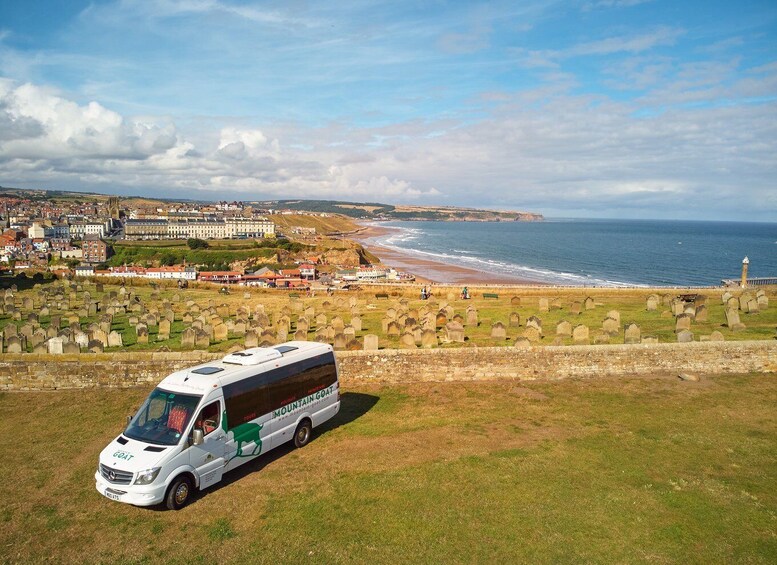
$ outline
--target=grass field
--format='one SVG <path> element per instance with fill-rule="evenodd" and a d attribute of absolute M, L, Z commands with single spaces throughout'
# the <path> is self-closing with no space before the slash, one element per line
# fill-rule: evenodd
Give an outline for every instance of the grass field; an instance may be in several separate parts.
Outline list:
<path fill-rule="evenodd" d="M 650 378 L 484 383 L 425 384 L 389 387 L 365 386 L 345 389 L 341 413 L 317 433 L 310 445 L 299 451 L 281 448 L 236 471 L 180 512 L 135 508 L 106 500 L 94 490 L 93 475 L 100 450 L 119 432 L 125 414 L 140 403 L 147 389 L 0 394 L 0 473 L 0 562 L 344 563 L 515 563 L 519 562 L 776 563 L 777 554 L 777 379 L 767 375 L 721 376 L 694 383 L 659 375 Z"/>

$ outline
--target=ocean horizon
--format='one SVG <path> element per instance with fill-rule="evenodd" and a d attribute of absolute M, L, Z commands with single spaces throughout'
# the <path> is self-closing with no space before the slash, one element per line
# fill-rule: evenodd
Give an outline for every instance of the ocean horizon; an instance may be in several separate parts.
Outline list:
<path fill-rule="evenodd" d="M 740 279 L 743 258 L 749 258 L 749 278 L 777 277 L 777 223 L 673 220 L 635 220 L 547 218 L 541 222 L 477 222 L 391 221 L 370 224 L 391 229 L 389 233 L 368 238 L 364 243 L 378 245 L 416 257 L 538 283 L 555 285 L 619 287 L 642 286 L 719 286 L 722 279 Z"/>

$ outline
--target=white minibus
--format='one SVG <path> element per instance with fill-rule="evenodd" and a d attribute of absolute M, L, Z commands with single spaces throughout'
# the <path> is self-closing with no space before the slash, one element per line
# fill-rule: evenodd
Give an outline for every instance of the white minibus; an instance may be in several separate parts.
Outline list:
<path fill-rule="evenodd" d="M 168 508 L 177 510 L 186 505 L 195 489 L 202 490 L 219 482 L 223 474 L 292 439 L 297 448 L 309 443 L 313 428 L 335 416 L 341 408 L 337 365 L 331 345 L 313 342 L 293 341 L 278 346 L 253 348 L 230 354 L 219 361 L 210 362 L 172 373 L 154 389 L 120 435 L 101 452 L 95 477 L 97 491 L 109 499 L 140 506 L 149 506 L 164 502 Z"/>

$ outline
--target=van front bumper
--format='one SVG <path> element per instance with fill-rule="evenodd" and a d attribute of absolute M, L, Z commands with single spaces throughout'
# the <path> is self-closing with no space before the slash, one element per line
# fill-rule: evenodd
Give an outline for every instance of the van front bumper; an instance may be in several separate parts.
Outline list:
<path fill-rule="evenodd" d="M 159 504 L 164 500 L 166 488 L 165 484 L 154 485 L 156 484 L 138 486 L 140 485 L 115 485 L 108 482 L 98 473 L 95 473 L 96 489 L 99 493 L 109 499 L 138 506 L 150 506 Z"/>

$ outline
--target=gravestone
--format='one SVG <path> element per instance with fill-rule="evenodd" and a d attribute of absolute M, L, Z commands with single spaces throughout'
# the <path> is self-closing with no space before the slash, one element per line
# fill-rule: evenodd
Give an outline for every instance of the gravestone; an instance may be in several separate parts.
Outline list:
<path fill-rule="evenodd" d="M 572 331 L 572 336 L 574 344 L 588 344 L 590 341 L 590 334 L 588 326 L 583 324 L 579 324 L 574 327 Z"/>
<path fill-rule="evenodd" d="M 466 311 L 466 326 L 477 326 L 479 322 L 478 321 L 478 312 L 474 307 L 469 307 Z"/>
<path fill-rule="evenodd" d="M 562 320 L 557 324 L 556 329 L 556 335 L 563 337 L 571 337 L 572 333 L 572 327 L 571 323 L 565 320 Z"/>
<path fill-rule="evenodd" d="M 189 327 L 184 329 L 181 335 L 181 347 L 184 349 L 192 349 L 196 347 L 197 328 Z"/>
<path fill-rule="evenodd" d="M 652 294 L 647 297 L 647 302 L 646 307 L 647 311 L 653 311 L 657 310 L 659 305 L 660 299 L 658 295 Z"/>
<path fill-rule="evenodd" d="M 508 321 L 509 327 L 516 328 L 516 327 L 520 327 L 521 323 L 520 322 L 520 314 L 517 312 L 513 312 L 509 315 L 509 319 Z"/>
<path fill-rule="evenodd" d="M 399 345 L 400 349 L 416 349 L 416 342 L 415 337 L 413 333 L 408 331 L 406 331 L 401 335 Z"/>
<path fill-rule="evenodd" d="M 436 315 L 435 322 L 435 326 L 441 328 L 447 325 L 448 322 L 446 314 L 442 312 L 440 312 Z"/>
<path fill-rule="evenodd" d="M 678 299 L 674 299 L 671 304 L 671 311 L 674 316 L 678 316 L 684 313 L 685 307 L 685 303 Z"/>
<path fill-rule="evenodd" d="M 620 332 L 620 325 L 618 321 L 613 318 L 608 316 L 603 320 L 602 325 L 602 331 L 607 334 L 611 336 L 618 335 Z"/>
<path fill-rule="evenodd" d="M 148 329 L 145 324 L 139 323 L 136 327 L 137 339 L 137 343 L 142 344 L 147 344 L 149 339 L 148 334 Z"/>
<path fill-rule="evenodd" d="M 88 343 L 87 350 L 92 353 L 103 353 L 104 349 L 104 343 L 98 340 L 90 340 Z"/>
<path fill-rule="evenodd" d="M 349 325 L 344 328 L 343 332 L 346 337 L 347 341 L 355 338 L 355 329 L 351 326 Z"/>
<path fill-rule="evenodd" d="M 210 345 L 211 340 L 209 335 L 206 331 L 202 330 L 195 329 L 195 347 L 199 349 L 207 349 Z"/>
<path fill-rule="evenodd" d="M 276 336 L 276 342 L 279 343 L 283 343 L 287 341 L 288 341 L 288 331 L 285 327 L 281 327 L 277 329 Z"/>
<path fill-rule="evenodd" d="M 687 329 L 683 329 L 677 333 L 677 339 L 678 343 L 688 343 L 693 341 L 693 333 Z"/>
<path fill-rule="evenodd" d="M 528 324 L 522 333 L 522 337 L 526 338 L 529 342 L 533 343 L 537 343 L 542 339 L 542 334 L 540 330 L 536 326 Z"/>
<path fill-rule="evenodd" d="M 506 329 L 502 322 L 498 321 L 492 324 L 491 331 L 491 339 L 497 341 L 504 341 L 507 337 Z"/>
<path fill-rule="evenodd" d="M 514 344 L 514 347 L 520 349 L 529 348 L 531 347 L 531 343 L 529 339 L 525 337 L 522 336 L 517 338 Z"/>
<path fill-rule="evenodd" d="M 690 330 L 691 326 L 691 318 L 688 314 L 682 313 L 676 317 L 675 329 L 675 333 L 678 333 L 684 330 Z"/>
<path fill-rule="evenodd" d="M 228 337 L 228 331 L 227 326 L 223 323 L 219 323 L 213 327 L 213 337 L 214 341 L 218 342 L 225 341 Z"/>
<path fill-rule="evenodd" d="M 740 320 L 739 311 L 735 309 L 727 308 L 725 312 L 726 320 L 726 326 L 733 330 L 738 327 L 743 325 Z"/>
<path fill-rule="evenodd" d="M 90 333 L 90 341 L 99 341 L 104 347 L 108 341 L 108 337 L 106 333 L 101 329 L 96 329 Z"/>
<path fill-rule="evenodd" d="M 595 303 L 593 298 L 591 297 L 587 297 L 584 301 L 583 305 L 585 310 L 590 310 L 595 308 Z"/>
<path fill-rule="evenodd" d="M 108 335 L 108 341 L 107 343 L 108 347 L 123 347 L 123 341 L 122 334 L 116 331 L 111 331 Z"/>
<path fill-rule="evenodd" d="M 393 320 L 388 323 L 386 332 L 387 336 L 392 337 L 397 337 L 401 334 L 401 330 L 400 326 L 398 322 Z"/>
<path fill-rule="evenodd" d="M 46 342 L 48 347 L 48 354 L 64 354 L 64 348 L 65 338 L 61 337 L 52 337 Z"/>
<path fill-rule="evenodd" d="M 438 343 L 437 335 L 435 331 L 430 329 L 424 329 L 421 333 L 421 347 L 426 348 L 432 348 L 437 347 Z"/>
<path fill-rule="evenodd" d="M 759 311 L 759 307 L 758 302 L 754 299 L 750 299 L 747 303 L 745 307 L 745 311 L 748 313 L 755 313 Z"/>
<path fill-rule="evenodd" d="M 594 338 L 594 344 L 598 345 L 602 345 L 609 344 L 611 337 L 608 333 L 604 332 L 598 332 Z"/>
<path fill-rule="evenodd" d="M 708 322 L 708 313 L 706 305 L 700 305 L 695 308 L 695 312 L 694 319 L 698 322 Z"/>
<path fill-rule="evenodd" d="M 727 310 L 739 310 L 740 308 L 740 303 L 739 298 L 731 296 L 727 301 L 725 306 Z"/>
<path fill-rule="evenodd" d="M 456 342 L 463 343 L 465 340 L 464 331 L 464 327 L 460 323 L 456 322 L 451 322 L 445 325 L 447 336 L 448 342 Z"/>
<path fill-rule="evenodd" d="M 368 334 L 364 336 L 364 342 L 363 346 L 365 351 L 377 351 L 379 347 L 379 340 L 377 335 L 372 334 Z"/>
<path fill-rule="evenodd" d="M 307 331 L 303 331 L 298 329 L 295 333 L 294 336 L 294 340 L 297 341 L 307 341 L 308 334 Z"/>
<path fill-rule="evenodd" d="M 257 332 L 252 329 L 246 331 L 245 338 L 245 348 L 254 348 L 258 346 L 258 336 Z"/>
<path fill-rule="evenodd" d="M 333 346 L 335 350 L 344 350 L 347 342 L 345 335 L 341 332 L 337 332 L 334 337 L 334 341 Z"/>
<path fill-rule="evenodd" d="M 769 304 L 769 300 L 767 295 L 765 293 L 760 295 L 756 298 L 759 310 L 764 310 L 768 309 Z"/>
<path fill-rule="evenodd" d="M 578 315 L 581 314 L 583 307 L 581 302 L 579 301 L 575 301 L 571 304 L 570 309 L 570 313 L 574 315 Z"/>
<path fill-rule="evenodd" d="M 159 323 L 158 333 L 157 338 L 158 341 L 162 341 L 170 339 L 170 334 L 171 326 L 170 322 L 167 318 L 163 318 Z"/>
<path fill-rule="evenodd" d="M 66 342 L 63 346 L 63 354 L 80 354 L 80 347 L 77 343 L 73 342 Z"/>
<path fill-rule="evenodd" d="M 639 326 L 635 323 L 631 323 L 626 326 L 624 333 L 624 344 L 637 344 L 641 342 L 641 331 Z"/>
<path fill-rule="evenodd" d="M 521 298 L 517 296 L 513 296 L 511 299 L 510 304 L 515 307 L 520 307 L 521 303 Z"/>
<path fill-rule="evenodd" d="M 541 337 L 542 335 L 542 320 L 536 316 L 530 316 L 526 321 L 526 328 L 532 327 L 538 330 Z"/>
<path fill-rule="evenodd" d="M 14 335 L 6 338 L 6 353 L 22 353 L 26 348 L 23 347 L 24 337 L 19 335 Z"/>
<path fill-rule="evenodd" d="M 31 346 L 34 348 L 39 345 L 44 343 L 48 337 L 44 329 L 38 328 L 33 334 L 30 339 Z"/>
<path fill-rule="evenodd" d="M 539 301 L 538 308 L 540 312 L 548 312 L 549 310 L 549 302 L 548 298 L 547 298 L 541 297 L 543 298 L 539 298 Z"/>
<path fill-rule="evenodd" d="M 324 326 L 326 326 L 327 322 L 327 317 L 325 314 L 321 313 L 322 314 L 317 315 L 315 319 L 316 327 L 318 328 Z"/>
<path fill-rule="evenodd" d="M 714 341 L 718 342 L 720 341 L 724 341 L 725 339 L 722 333 L 721 332 L 716 330 L 715 332 L 714 330 L 710 336 L 710 341 Z"/>
<path fill-rule="evenodd" d="M 362 330 L 362 319 L 360 316 L 356 315 L 352 317 L 350 326 L 351 325 L 353 327 L 355 332 L 361 332 Z"/>

